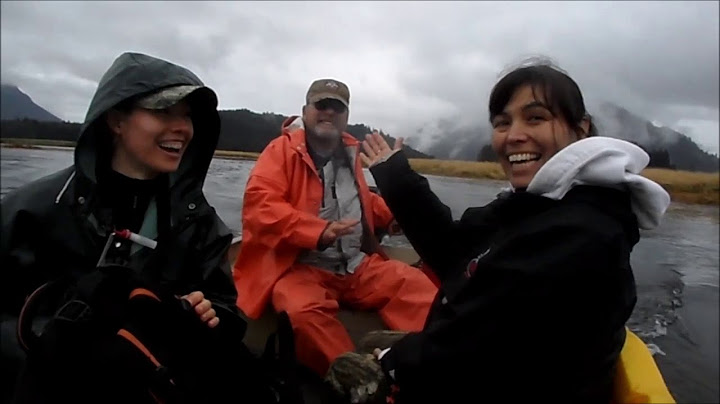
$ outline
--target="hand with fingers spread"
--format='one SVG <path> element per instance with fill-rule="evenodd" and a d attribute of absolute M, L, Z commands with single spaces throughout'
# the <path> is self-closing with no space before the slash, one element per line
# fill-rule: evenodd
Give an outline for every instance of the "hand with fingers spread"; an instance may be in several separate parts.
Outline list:
<path fill-rule="evenodd" d="M 372 134 L 368 134 L 363 142 L 363 148 L 365 152 L 361 152 L 360 156 L 364 164 L 369 167 L 385 159 L 397 150 L 401 150 L 403 145 L 403 138 L 398 138 L 391 149 L 387 142 L 376 130 Z"/>
<path fill-rule="evenodd" d="M 352 233 L 354 226 L 358 225 L 361 221 L 354 219 L 344 219 L 340 220 L 331 222 L 330 223 L 322 234 L 320 240 L 319 245 L 324 246 L 328 245 L 332 243 L 338 238 L 348 234 Z"/>
<path fill-rule="evenodd" d="M 204 297 L 203 293 L 199 291 L 195 291 L 182 297 L 189 302 L 202 322 L 206 323 L 211 329 L 217 326 L 219 322 L 219 318 L 217 317 L 215 309 L 212 308 L 212 303 Z"/>

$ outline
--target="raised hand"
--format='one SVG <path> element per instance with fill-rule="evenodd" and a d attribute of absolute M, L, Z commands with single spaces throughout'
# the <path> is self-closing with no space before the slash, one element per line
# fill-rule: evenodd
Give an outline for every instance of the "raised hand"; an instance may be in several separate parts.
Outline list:
<path fill-rule="evenodd" d="M 364 153 L 360 152 L 360 157 L 364 164 L 369 167 L 386 158 L 396 150 L 402 149 L 403 141 L 402 137 L 397 139 L 393 148 L 391 148 L 383 137 L 376 130 L 372 134 L 368 134 L 363 142 Z"/>

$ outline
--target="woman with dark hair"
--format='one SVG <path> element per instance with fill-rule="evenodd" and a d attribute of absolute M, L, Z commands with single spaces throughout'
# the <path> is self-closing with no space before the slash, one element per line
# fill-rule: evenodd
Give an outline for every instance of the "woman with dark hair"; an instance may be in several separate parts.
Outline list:
<path fill-rule="evenodd" d="M 431 190 L 427 180 L 412 170 L 398 140 L 392 150 L 377 132 L 366 138 L 363 157 L 380 191 L 415 250 L 438 279 L 440 289 L 423 330 L 408 334 L 374 352 L 386 377 L 397 387 L 395 402 L 551 402 L 609 403 L 612 397 L 614 371 L 626 337 L 626 323 L 636 303 L 636 289 L 629 255 L 639 239 L 639 230 L 657 227 L 671 200 L 662 187 L 638 174 L 648 163 L 648 155 L 639 147 L 621 140 L 597 136 L 579 88 L 569 76 L 550 65 L 520 66 L 503 77 L 493 88 L 489 101 L 489 117 L 493 128 L 492 145 L 511 187 L 486 206 L 467 209 L 459 220 L 454 220 L 450 211 Z"/>

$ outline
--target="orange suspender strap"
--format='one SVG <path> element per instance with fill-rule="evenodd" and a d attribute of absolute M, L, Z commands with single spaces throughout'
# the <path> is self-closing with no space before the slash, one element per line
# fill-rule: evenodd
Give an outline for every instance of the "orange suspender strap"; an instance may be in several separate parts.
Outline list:
<path fill-rule="evenodd" d="M 153 390 L 148 390 L 149 393 L 155 402 L 159 404 L 164 404 L 165 402 L 165 401 L 157 397 L 152 391 Z"/>
<path fill-rule="evenodd" d="M 151 362 L 157 367 L 162 367 L 160 363 L 142 342 L 141 342 L 130 332 L 124 329 L 121 329 L 116 333 L 130 342 L 144 354 L 148 357 Z M 152 291 L 142 288 L 137 288 L 132 290 L 127 299 L 132 299 L 138 296 L 146 296 L 158 301 L 161 300 Z M 151 396 L 157 403 L 162 404 L 165 402 L 155 395 L 152 390 L 147 390 Z M 174 384 L 174 382 L 171 378 L 169 383 Z"/>
<path fill-rule="evenodd" d="M 141 288 L 137 288 L 132 290 L 129 296 L 129 300 L 137 296 L 146 296 L 154 299 L 158 301 L 160 301 L 160 299 L 151 291 L 147 289 Z"/>
<path fill-rule="evenodd" d="M 32 317 L 35 313 L 35 303 L 34 299 L 49 287 L 50 282 L 43 284 L 33 291 L 26 299 L 22 307 L 18 317 L 16 330 L 18 342 L 25 351 L 29 351 L 31 341 L 26 340 L 26 337 L 37 339 L 37 336 L 32 333 L 32 318 L 28 319 L 27 316 Z"/>
<path fill-rule="evenodd" d="M 120 329 L 116 334 L 126 339 L 142 352 L 155 366 L 160 367 L 162 366 L 158 360 L 154 356 L 141 341 L 138 340 L 133 334 L 128 331 L 124 329 Z"/>

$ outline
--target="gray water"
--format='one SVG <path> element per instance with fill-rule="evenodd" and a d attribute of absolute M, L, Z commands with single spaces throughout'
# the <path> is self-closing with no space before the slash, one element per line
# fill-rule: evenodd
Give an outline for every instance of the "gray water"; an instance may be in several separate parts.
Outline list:
<path fill-rule="evenodd" d="M 720 357 L 718 353 L 718 322 L 719 234 L 720 214 L 718 206 L 700 206 L 673 203 L 660 226 L 656 229 L 642 233 L 642 238 L 633 251 L 632 261 L 638 289 L 638 304 L 628 324 L 650 347 L 671 391 L 678 402 L 695 403 L 720 403 L 718 383 Z M 241 210 L 244 187 L 254 162 L 215 159 L 211 165 L 205 187 L 206 196 L 229 227 L 238 234 L 241 230 Z M 1 196 L 24 184 L 70 165 L 73 157 L 70 149 L 19 149 L 1 148 Z M 505 184 L 497 181 L 484 181 L 428 176 L 432 189 L 451 209 L 457 219 L 467 207 L 484 205 L 492 200 Z M 385 243 L 393 245 L 408 245 L 404 237 L 394 237 Z M 374 184 L 372 177 L 366 170 L 367 182 Z M 528 329 L 528 336 L 541 331 Z"/>

